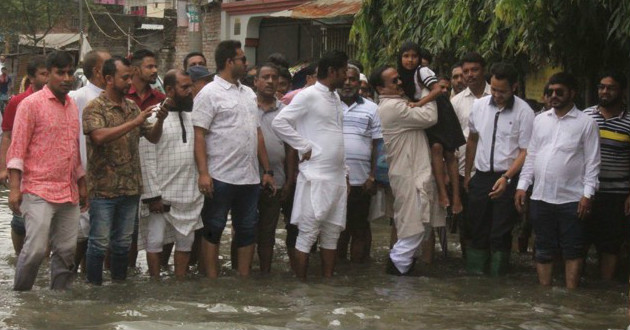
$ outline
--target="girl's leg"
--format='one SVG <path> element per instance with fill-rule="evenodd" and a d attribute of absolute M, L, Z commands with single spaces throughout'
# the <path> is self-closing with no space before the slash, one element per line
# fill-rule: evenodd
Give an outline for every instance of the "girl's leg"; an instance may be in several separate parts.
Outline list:
<path fill-rule="evenodd" d="M 462 212 L 463 208 L 460 196 L 459 176 L 458 167 L 458 160 L 452 151 L 445 151 L 443 155 L 445 160 L 448 174 L 451 185 L 453 195 L 451 200 L 452 202 L 452 214 L 458 214 Z"/>
<path fill-rule="evenodd" d="M 431 160 L 433 173 L 437 184 L 439 201 L 439 205 L 444 208 L 450 206 L 450 203 L 446 187 L 445 177 L 444 154 L 442 145 L 438 143 L 434 143 L 431 147 L 432 158 Z"/>

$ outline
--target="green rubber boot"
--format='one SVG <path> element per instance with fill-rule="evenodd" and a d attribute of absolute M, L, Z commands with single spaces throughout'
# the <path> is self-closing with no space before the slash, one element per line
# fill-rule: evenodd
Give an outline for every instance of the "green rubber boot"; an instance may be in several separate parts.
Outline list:
<path fill-rule="evenodd" d="M 509 268 L 509 264 L 510 252 L 506 251 L 496 251 L 491 254 L 490 271 L 490 275 L 494 277 L 502 276 L 507 273 Z"/>
<path fill-rule="evenodd" d="M 467 248 L 466 263 L 466 269 L 469 274 L 474 275 L 484 275 L 489 259 L 489 250 L 483 250 L 471 248 Z"/>

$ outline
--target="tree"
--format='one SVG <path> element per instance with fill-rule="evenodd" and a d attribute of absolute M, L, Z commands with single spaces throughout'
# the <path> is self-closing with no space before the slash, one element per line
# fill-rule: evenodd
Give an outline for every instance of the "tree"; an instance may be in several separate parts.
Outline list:
<path fill-rule="evenodd" d="M 351 33 L 351 40 L 357 44 L 361 60 L 367 68 L 394 61 L 397 47 L 405 40 L 414 40 L 444 60 L 442 64 L 450 64 L 464 53 L 473 50 L 479 52 L 492 62 L 503 59 L 513 61 L 523 73 L 549 64 L 563 67 L 584 79 L 592 79 L 602 67 L 611 66 L 628 71 L 630 48 L 630 2 L 614 0 L 443 0 L 439 1 L 421 0 L 364 0 L 362 8 L 356 16 Z"/>
<path fill-rule="evenodd" d="M 0 34 L 5 36 L 12 36 L 25 35 L 36 46 L 63 18 L 72 17 L 78 7 L 77 0 L 2 0 L 0 3 L 0 11 L 2 14 L 2 19 L 0 19 Z"/>

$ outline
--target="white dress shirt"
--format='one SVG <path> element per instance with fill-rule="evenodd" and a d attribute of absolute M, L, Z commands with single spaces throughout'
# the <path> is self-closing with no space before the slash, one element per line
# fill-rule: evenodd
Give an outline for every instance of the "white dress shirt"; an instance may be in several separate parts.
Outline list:
<path fill-rule="evenodd" d="M 461 126 L 465 138 L 468 139 L 469 131 L 468 125 L 469 117 L 474 101 L 478 99 L 468 87 L 465 90 L 457 94 L 451 100 L 451 104 L 452 104 Z M 465 163 L 466 145 L 464 144 L 457 149 L 457 153 L 459 164 L 459 174 L 464 177 L 465 173 Z M 482 97 L 491 95 L 491 90 L 490 85 L 486 83 L 482 96 Z"/>
<path fill-rule="evenodd" d="M 520 153 L 520 149 L 527 149 L 531 134 L 534 117 L 534 112 L 525 101 L 515 96 L 512 102 L 503 108 L 498 108 L 491 95 L 474 101 L 468 124 L 470 132 L 477 133 L 479 137 L 474 161 L 475 169 L 484 172 L 503 172 L 508 170 Z"/>
<path fill-rule="evenodd" d="M 517 189 L 525 190 L 534 182 L 534 186 L 531 199 L 538 200 L 553 204 L 560 204 L 579 201 L 582 196 L 591 197 L 598 188 L 598 180 L 600 161 L 600 149 L 598 125 L 594 119 L 579 110 L 574 106 L 565 116 L 558 118 L 554 109 L 542 113 L 535 119 L 532 137 L 525 163 L 521 173 Z"/>
<path fill-rule="evenodd" d="M 257 135 L 258 121 L 258 108 L 255 93 L 248 87 L 241 84 L 235 85 L 216 75 L 213 82 L 206 85 L 195 98 L 192 115 L 192 122 L 194 126 L 206 129 L 208 133 L 205 138 L 207 150 L 208 166 L 209 173 L 212 178 L 226 183 L 240 185 L 260 183 L 259 168 L 257 153 L 258 139 Z"/>
<path fill-rule="evenodd" d="M 69 92 L 69 96 L 75 101 L 79 111 L 80 131 L 80 151 L 81 161 L 84 168 L 87 169 L 87 157 L 86 138 L 83 131 L 82 117 L 84 108 L 88 105 L 88 103 L 99 96 L 104 90 L 100 88 L 88 81 L 87 85 L 77 90 Z"/>

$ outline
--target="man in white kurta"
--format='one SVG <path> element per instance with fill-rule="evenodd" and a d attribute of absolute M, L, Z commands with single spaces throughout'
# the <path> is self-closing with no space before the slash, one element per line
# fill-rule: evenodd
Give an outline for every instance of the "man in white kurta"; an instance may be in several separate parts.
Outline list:
<path fill-rule="evenodd" d="M 429 232 L 430 225 L 433 208 L 438 207 L 435 191 L 435 184 L 431 169 L 431 161 L 428 141 L 425 130 L 437 122 L 437 105 L 433 100 L 421 107 L 410 107 L 408 99 L 404 98 L 400 80 L 397 71 L 392 67 L 381 67 L 373 72 L 370 83 L 376 88 L 380 100 L 378 109 L 389 167 L 389 178 L 394 196 L 394 220 L 397 230 L 398 239 L 391 251 L 387 272 L 394 275 L 406 275 L 411 273 L 414 262 L 413 258 L 423 239 L 425 232 Z"/>
<path fill-rule="evenodd" d="M 91 51 L 86 54 L 83 63 L 83 69 L 88 81 L 86 85 L 68 94 L 75 102 L 79 111 L 80 130 L 79 143 L 81 162 L 84 168 L 87 169 L 87 154 L 86 137 L 83 133 L 82 117 L 84 108 L 87 106 L 89 102 L 97 98 L 103 91 L 106 85 L 105 79 L 102 73 L 103 63 L 112 56 L 107 52 L 101 51 Z M 87 249 L 87 241 L 90 229 L 89 212 L 82 212 L 80 217 L 77 240 L 77 248 L 75 256 L 75 265 L 81 264 Z"/>
<path fill-rule="evenodd" d="M 309 251 L 319 236 L 322 261 L 322 270 L 325 277 L 332 277 L 338 238 L 345 227 L 346 219 L 347 183 L 344 150 L 343 121 L 343 107 L 335 89 L 342 87 L 346 77 L 347 57 L 344 53 L 334 51 L 325 55 L 320 61 L 318 67 L 318 83 L 305 89 L 294 98 L 290 105 L 284 108 L 275 118 L 272 124 L 277 136 L 299 152 L 300 162 L 291 223 L 297 225 L 299 230 L 296 245 L 296 274 L 300 279 L 305 279 Z"/>
<path fill-rule="evenodd" d="M 175 233 L 175 274 L 177 278 L 185 277 L 194 237 L 194 231 L 202 227 L 200 215 L 203 204 L 203 196 L 194 186 L 198 177 L 194 156 L 194 131 L 191 119 L 192 104 L 191 79 L 184 71 L 171 70 L 165 76 L 164 81 L 167 97 L 173 100 L 173 105 L 169 106 L 170 115 L 164 120 L 162 136 L 157 144 L 140 144 L 140 151 L 144 190 L 141 201 L 149 208 L 149 215 L 140 219 L 140 227 L 148 229 L 139 231 L 146 236 L 146 249 L 150 275 L 155 278 L 160 277 L 160 257 L 167 229 Z"/>

